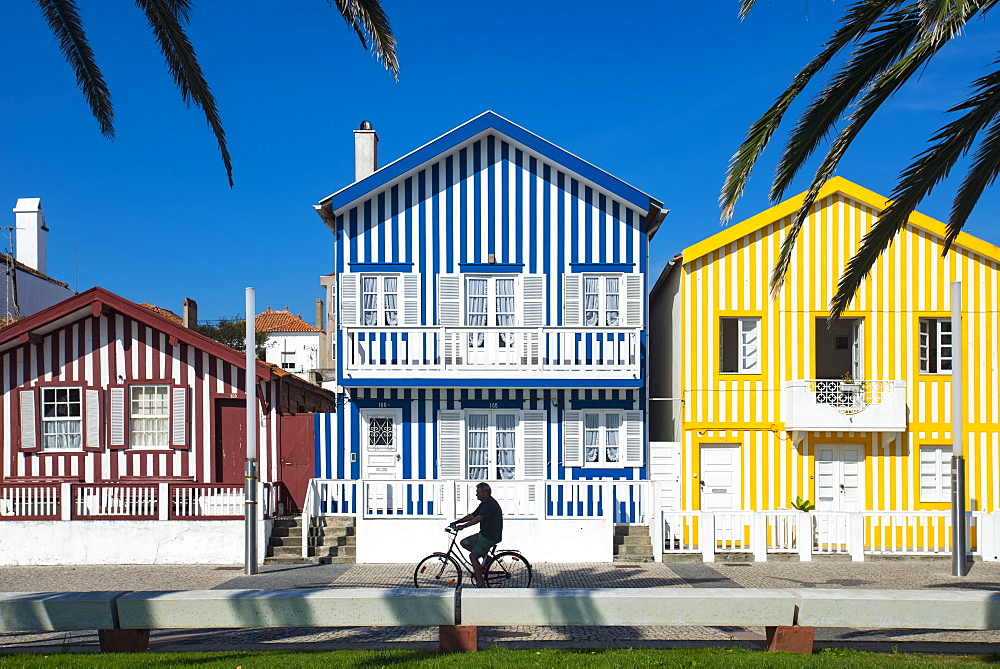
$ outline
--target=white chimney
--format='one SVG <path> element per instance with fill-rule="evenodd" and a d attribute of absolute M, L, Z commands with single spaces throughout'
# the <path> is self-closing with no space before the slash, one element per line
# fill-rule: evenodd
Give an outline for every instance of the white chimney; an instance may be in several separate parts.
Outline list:
<path fill-rule="evenodd" d="M 16 245 L 15 256 L 18 261 L 44 274 L 47 274 L 46 247 L 46 234 L 48 230 L 45 224 L 44 213 L 41 207 L 40 198 L 19 198 L 13 211 L 15 215 L 15 229 Z"/>
<path fill-rule="evenodd" d="M 355 146 L 355 181 L 359 181 L 365 178 L 378 169 L 377 151 L 378 137 L 369 121 L 362 121 L 359 130 L 354 130 Z"/>

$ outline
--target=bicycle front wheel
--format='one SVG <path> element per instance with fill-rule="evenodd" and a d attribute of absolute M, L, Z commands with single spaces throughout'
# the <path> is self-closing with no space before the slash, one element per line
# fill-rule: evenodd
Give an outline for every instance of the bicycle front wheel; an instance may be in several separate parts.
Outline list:
<path fill-rule="evenodd" d="M 526 588 L 530 587 L 532 576 L 532 569 L 530 563 L 520 553 L 513 551 L 505 551 L 497 554 L 488 569 L 488 581 L 489 587 L 504 588 Z"/>
<path fill-rule="evenodd" d="M 414 573 L 414 583 L 415 587 L 451 588 L 458 587 L 461 581 L 461 570 L 454 560 L 446 554 L 433 554 L 423 559 L 417 566 Z"/>

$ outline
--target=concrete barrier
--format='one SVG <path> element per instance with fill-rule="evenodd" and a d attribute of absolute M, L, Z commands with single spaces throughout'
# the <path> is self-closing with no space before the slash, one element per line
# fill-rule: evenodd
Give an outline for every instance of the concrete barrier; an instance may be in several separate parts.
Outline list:
<path fill-rule="evenodd" d="M 419 625 L 432 626 L 455 624 L 455 589 L 416 589 L 354 588 L 342 589 L 248 590 L 202 590 L 171 592 L 130 592 L 117 599 L 119 626 L 124 629 L 292 627 L 401 626 Z"/>
<path fill-rule="evenodd" d="M 1000 629 L 1000 592 L 957 590 L 879 590 L 824 589 L 794 591 L 799 598 L 797 624 L 805 626 L 824 627 L 994 630 Z"/>
<path fill-rule="evenodd" d="M 641 589 L 463 589 L 461 596 L 461 625 L 507 625 L 512 624 L 546 626 L 555 625 L 738 625 L 793 625 L 797 595 L 791 590 L 735 589 L 649 588 Z"/>
<path fill-rule="evenodd" d="M 95 591 L 91 592 L 18 592 L 0 593 L 0 631 L 58 631 L 114 629 L 118 627 L 115 600 L 124 593 Z"/>

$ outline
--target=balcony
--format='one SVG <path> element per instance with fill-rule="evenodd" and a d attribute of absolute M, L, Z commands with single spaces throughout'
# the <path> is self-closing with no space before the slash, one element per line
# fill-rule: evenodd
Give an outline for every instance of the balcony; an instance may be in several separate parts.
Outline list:
<path fill-rule="evenodd" d="M 838 380 L 805 380 L 786 381 L 783 390 L 781 417 L 787 430 L 812 431 L 852 431 L 875 432 L 905 431 L 907 425 L 906 382 L 899 380 L 877 380 L 848 383 Z"/>
<path fill-rule="evenodd" d="M 567 382 L 603 379 L 608 387 L 636 387 L 640 386 L 641 368 L 639 340 L 642 329 L 633 327 L 588 328 L 570 327 L 414 327 L 406 328 L 344 327 L 342 331 L 343 385 L 361 385 L 398 379 L 425 379 L 443 386 L 457 379 L 507 379 L 512 381 L 537 380 Z"/>

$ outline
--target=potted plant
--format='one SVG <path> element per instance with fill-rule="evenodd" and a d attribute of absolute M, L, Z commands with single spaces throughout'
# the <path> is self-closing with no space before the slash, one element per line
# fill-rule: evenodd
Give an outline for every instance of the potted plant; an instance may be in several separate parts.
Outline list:
<path fill-rule="evenodd" d="M 859 392 L 861 389 L 861 382 L 855 379 L 852 374 L 849 372 L 843 375 L 841 379 L 840 388 L 841 392 Z"/>

